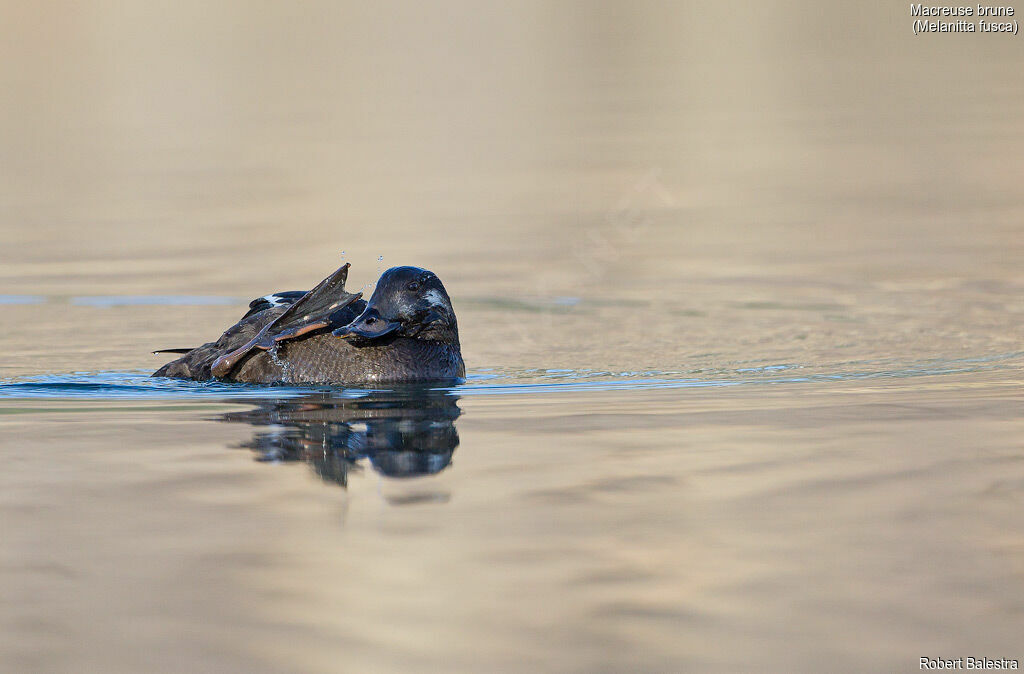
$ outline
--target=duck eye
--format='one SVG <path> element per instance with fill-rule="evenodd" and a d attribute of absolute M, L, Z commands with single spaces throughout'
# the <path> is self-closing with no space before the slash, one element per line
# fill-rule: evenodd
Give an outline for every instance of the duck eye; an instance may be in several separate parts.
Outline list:
<path fill-rule="evenodd" d="M 407 289 L 411 291 L 415 291 L 419 289 L 419 283 L 414 281 L 408 284 Z"/>
<path fill-rule="evenodd" d="M 376 319 L 373 317 L 369 317 L 363 322 L 368 325 L 375 323 Z"/>

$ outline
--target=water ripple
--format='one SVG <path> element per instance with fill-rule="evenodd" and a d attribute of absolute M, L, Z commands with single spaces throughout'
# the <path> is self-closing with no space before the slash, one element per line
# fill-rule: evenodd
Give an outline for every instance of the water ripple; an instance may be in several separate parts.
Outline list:
<path fill-rule="evenodd" d="M 460 396 L 485 395 L 512 395 L 571 392 L 701 388 L 847 381 L 873 379 L 896 379 L 1022 368 L 1023 351 L 1003 354 L 952 359 L 933 359 L 901 364 L 881 361 L 843 362 L 834 369 L 789 363 L 766 364 L 758 366 L 707 368 L 692 370 L 626 370 L 529 368 L 525 369 L 482 368 L 471 371 L 462 385 L 438 388 Z M 196 397 L 237 400 L 267 397 L 268 391 L 280 398 L 299 396 L 314 391 L 327 391 L 338 397 L 359 398 L 379 389 L 342 388 L 338 387 L 265 386 L 222 382 L 199 382 L 149 377 L 149 370 L 78 372 L 66 374 L 47 374 L 0 381 L 0 399 L 77 398 L 159 399 Z"/>

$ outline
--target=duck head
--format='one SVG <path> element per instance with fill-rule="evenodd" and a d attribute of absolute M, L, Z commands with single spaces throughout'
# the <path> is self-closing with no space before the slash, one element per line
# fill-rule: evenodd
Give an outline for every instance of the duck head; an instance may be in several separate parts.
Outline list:
<path fill-rule="evenodd" d="M 457 323 L 450 299 L 442 283 L 434 273 L 418 267 L 403 266 L 389 269 L 382 274 L 364 311 L 347 325 L 332 332 L 335 336 L 352 340 L 355 344 L 364 345 L 386 341 L 398 337 L 402 337 L 458 344 Z"/>

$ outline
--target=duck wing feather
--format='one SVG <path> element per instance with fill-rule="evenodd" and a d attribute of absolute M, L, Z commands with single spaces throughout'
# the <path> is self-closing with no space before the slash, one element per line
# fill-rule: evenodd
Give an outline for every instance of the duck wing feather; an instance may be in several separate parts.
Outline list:
<path fill-rule="evenodd" d="M 361 293 L 349 293 L 344 289 L 350 264 L 346 263 L 341 267 L 281 311 L 268 322 L 253 336 L 240 346 L 216 358 L 210 366 L 211 376 L 226 378 L 255 350 L 268 350 L 279 344 L 319 330 L 339 327 L 350 322 L 354 315 L 351 305 L 361 299 Z M 237 327 L 248 321 L 279 310 L 278 308 L 269 308 L 243 319 Z"/>
<path fill-rule="evenodd" d="M 350 264 L 345 264 L 308 292 L 291 291 L 274 295 L 284 295 L 287 301 L 274 305 L 265 297 L 250 302 L 250 311 L 216 340 L 192 349 L 165 349 L 154 351 L 185 354 L 157 370 L 153 375 L 200 380 L 208 380 L 214 377 L 228 378 L 253 352 L 272 349 L 275 345 L 324 329 L 334 329 L 350 322 L 362 311 L 361 293 L 348 293 L 344 288 Z M 266 305 L 253 312 L 265 299 Z M 286 297 L 295 292 L 299 297 Z"/>

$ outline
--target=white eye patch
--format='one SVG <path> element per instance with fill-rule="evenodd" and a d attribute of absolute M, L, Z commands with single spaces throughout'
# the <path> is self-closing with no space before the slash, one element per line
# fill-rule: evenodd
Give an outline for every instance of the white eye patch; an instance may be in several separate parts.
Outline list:
<path fill-rule="evenodd" d="M 432 289 L 425 292 L 423 296 L 428 302 L 430 306 L 437 307 L 446 307 L 446 302 L 444 296 L 436 289 Z"/>

